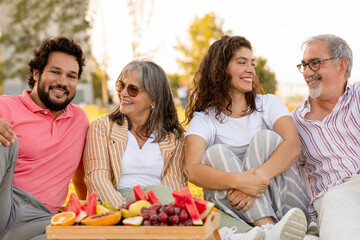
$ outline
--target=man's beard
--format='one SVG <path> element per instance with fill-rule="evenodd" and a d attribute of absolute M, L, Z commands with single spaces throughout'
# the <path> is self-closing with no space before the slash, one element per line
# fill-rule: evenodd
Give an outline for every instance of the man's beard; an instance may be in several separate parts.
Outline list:
<path fill-rule="evenodd" d="M 45 89 L 45 85 L 41 86 L 41 76 L 40 76 L 37 89 L 39 97 L 42 102 L 49 110 L 58 111 L 65 109 L 66 106 L 72 101 L 75 96 L 75 95 L 70 98 L 67 97 L 63 102 L 59 102 L 55 101 L 50 98 L 49 90 L 54 87 L 63 89 L 66 91 L 66 95 L 69 96 L 69 92 L 67 88 L 59 85 L 53 86 L 49 86 L 49 89 L 47 92 Z"/>
<path fill-rule="evenodd" d="M 314 87 L 309 87 L 309 96 L 312 98 L 318 98 L 320 96 L 322 89 L 322 84 L 320 84 L 322 83 L 318 84 Z"/>

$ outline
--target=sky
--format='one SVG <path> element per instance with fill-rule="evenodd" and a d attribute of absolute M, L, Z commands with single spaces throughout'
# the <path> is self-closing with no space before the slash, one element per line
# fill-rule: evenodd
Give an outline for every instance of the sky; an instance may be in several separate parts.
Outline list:
<path fill-rule="evenodd" d="M 154 0 L 153 11 L 150 24 L 143 32 L 141 48 L 145 53 L 155 49 L 153 56 L 143 56 L 156 62 L 168 73 L 174 73 L 179 71 L 176 60 L 180 53 L 173 48 L 177 45 L 177 40 L 188 41 L 188 28 L 196 17 L 201 18 L 207 13 L 214 12 L 216 16 L 224 21 L 223 30 L 231 30 L 234 35 L 244 36 L 253 44 L 255 57 L 261 56 L 267 59 L 269 68 L 274 72 L 279 83 L 305 84 L 302 76 L 295 66 L 301 62 L 302 57 L 301 44 L 310 36 L 329 33 L 342 37 L 352 48 L 354 57 L 352 74 L 350 82 L 360 81 L 360 33 L 359 29 L 360 21 L 360 11 L 356 0 L 302 0 L 298 1 L 286 0 Z M 126 0 L 91 0 L 90 12 L 93 19 L 92 43 L 93 47 L 93 52 L 98 61 L 107 63 L 107 70 L 113 85 L 123 67 L 133 59 L 131 50 L 132 32 L 132 25 Z M 148 7 L 151 0 L 144 0 Z"/>

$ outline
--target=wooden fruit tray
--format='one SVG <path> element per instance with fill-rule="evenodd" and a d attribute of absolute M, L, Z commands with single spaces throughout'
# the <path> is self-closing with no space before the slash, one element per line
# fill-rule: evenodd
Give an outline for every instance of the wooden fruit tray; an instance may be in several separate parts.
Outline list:
<path fill-rule="evenodd" d="M 53 226 L 46 226 L 47 239 L 79 239 L 77 240 L 86 239 L 205 239 L 211 240 L 209 239 L 221 240 L 217 228 L 219 225 L 220 217 L 219 213 L 212 212 L 207 218 L 207 220 L 203 226 L 129 226 Z"/>

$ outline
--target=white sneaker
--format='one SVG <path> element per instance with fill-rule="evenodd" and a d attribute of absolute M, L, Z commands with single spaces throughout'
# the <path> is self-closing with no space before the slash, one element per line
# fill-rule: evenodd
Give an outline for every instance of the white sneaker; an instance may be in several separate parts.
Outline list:
<path fill-rule="evenodd" d="M 232 228 L 224 227 L 222 227 L 219 231 L 220 236 L 222 240 L 264 240 L 267 238 L 263 229 L 259 227 L 255 227 L 250 230 L 249 232 L 245 233 L 236 233 L 237 229 L 234 225 Z"/>
<path fill-rule="evenodd" d="M 296 208 L 291 208 L 285 215 L 278 223 L 274 225 L 268 224 L 262 226 L 266 234 L 266 240 L 303 240 L 306 233 L 307 227 L 307 223 L 305 215 L 300 209 Z"/>

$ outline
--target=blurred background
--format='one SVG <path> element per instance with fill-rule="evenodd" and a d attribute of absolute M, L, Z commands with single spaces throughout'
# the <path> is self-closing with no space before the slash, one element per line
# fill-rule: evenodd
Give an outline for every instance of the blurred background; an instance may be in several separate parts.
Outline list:
<path fill-rule="evenodd" d="M 134 58 L 146 58 L 154 61 L 163 67 L 168 76 L 178 108 L 180 121 L 184 120 L 184 109 L 186 102 L 186 89 L 192 88 L 192 79 L 200 61 L 211 44 L 225 34 L 245 36 L 252 43 L 256 60 L 256 71 L 266 92 L 275 94 L 281 98 L 291 111 L 307 97 L 307 87 L 296 67 L 302 58 L 301 44 L 309 36 L 326 33 L 335 34 L 345 39 L 354 51 L 354 67 L 350 81 L 354 82 L 360 80 L 360 70 L 357 64 L 360 57 L 360 34 L 357 30 L 360 18 L 356 1 L 348 0 L 305 0 L 299 1 L 277 0 L 256 0 L 252 1 L 234 0 L 60 0 L 0 0 L 0 94 L 21 94 L 23 89 L 28 89 L 26 78 L 28 70 L 28 62 L 32 56 L 33 48 L 39 46 L 44 38 L 60 35 L 71 37 L 80 44 L 86 53 L 87 63 L 73 103 L 80 105 L 85 109 L 91 121 L 116 107 L 118 100 L 115 89 L 115 81 L 122 68 Z"/>

